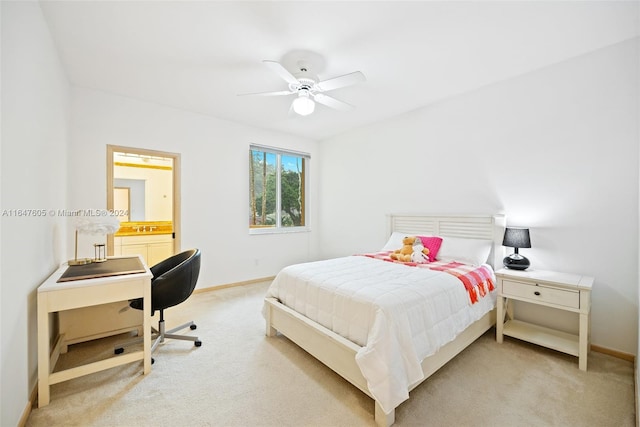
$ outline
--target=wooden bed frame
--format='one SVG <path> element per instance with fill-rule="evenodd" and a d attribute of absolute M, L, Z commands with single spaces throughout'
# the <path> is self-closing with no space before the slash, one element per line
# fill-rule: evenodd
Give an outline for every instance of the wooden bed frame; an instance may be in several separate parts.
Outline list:
<path fill-rule="evenodd" d="M 265 298 L 266 336 L 273 337 L 279 332 L 295 343 L 369 396 L 373 398 L 368 389 L 367 382 L 356 363 L 355 356 L 361 347 L 287 307 L 274 298 Z M 389 216 L 388 236 L 394 231 L 425 235 L 431 235 L 490 240 L 494 243 L 488 262 L 495 267 L 501 265 L 504 251 L 501 245 L 505 226 L 505 216 L 457 215 L 438 216 L 428 215 L 402 215 L 394 214 Z M 424 379 L 410 386 L 411 391 L 483 334 L 496 323 L 495 308 L 469 327 L 453 341 L 440 348 L 435 354 L 424 359 L 422 363 Z M 375 420 L 378 425 L 386 427 L 395 423 L 395 409 L 385 415 L 379 404 L 375 401 Z"/>

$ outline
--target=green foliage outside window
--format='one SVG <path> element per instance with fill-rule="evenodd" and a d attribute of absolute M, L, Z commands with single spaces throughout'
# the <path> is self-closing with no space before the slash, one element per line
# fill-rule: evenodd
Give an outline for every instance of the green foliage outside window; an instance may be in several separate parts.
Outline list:
<path fill-rule="evenodd" d="M 299 155 L 265 151 L 261 149 L 250 149 L 250 215 L 249 222 L 251 228 L 301 227 L 305 225 L 304 207 L 305 203 L 305 157 Z"/>

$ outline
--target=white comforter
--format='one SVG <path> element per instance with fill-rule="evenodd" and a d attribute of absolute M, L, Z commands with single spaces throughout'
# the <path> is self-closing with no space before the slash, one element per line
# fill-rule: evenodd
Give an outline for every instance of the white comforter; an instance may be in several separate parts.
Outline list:
<path fill-rule="evenodd" d="M 423 379 L 421 361 L 455 338 L 458 334 L 493 308 L 496 300 L 495 291 L 471 306 L 468 294 L 460 281 L 450 274 L 392 263 L 360 256 L 351 256 L 296 265 L 284 268 L 277 276 L 268 290 L 267 296 L 276 298 L 289 307 L 362 347 L 356 355 L 356 361 L 368 383 L 369 391 L 387 414 L 409 397 L 408 392 L 411 386 Z"/>

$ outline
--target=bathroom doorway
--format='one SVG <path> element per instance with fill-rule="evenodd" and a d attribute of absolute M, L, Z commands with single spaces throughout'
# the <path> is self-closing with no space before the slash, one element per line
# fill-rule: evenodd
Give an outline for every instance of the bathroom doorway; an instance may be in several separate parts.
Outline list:
<path fill-rule="evenodd" d="M 112 145 L 107 145 L 107 210 L 117 213 L 121 222 L 119 231 L 107 237 L 107 254 L 111 256 L 140 254 L 150 267 L 171 255 L 180 251 L 180 154 Z"/>

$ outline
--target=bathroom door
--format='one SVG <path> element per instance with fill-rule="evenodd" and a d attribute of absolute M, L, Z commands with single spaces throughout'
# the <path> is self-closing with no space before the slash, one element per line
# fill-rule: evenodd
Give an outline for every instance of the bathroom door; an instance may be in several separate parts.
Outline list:
<path fill-rule="evenodd" d="M 118 214 L 121 224 L 120 230 L 114 235 L 109 235 L 107 241 L 107 254 L 112 256 L 136 253 L 140 252 L 150 266 L 181 250 L 180 241 L 180 154 L 120 146 L 107 145 L 107 209 Z M 127 197 L 120 196 L 126 191 Z"/>

